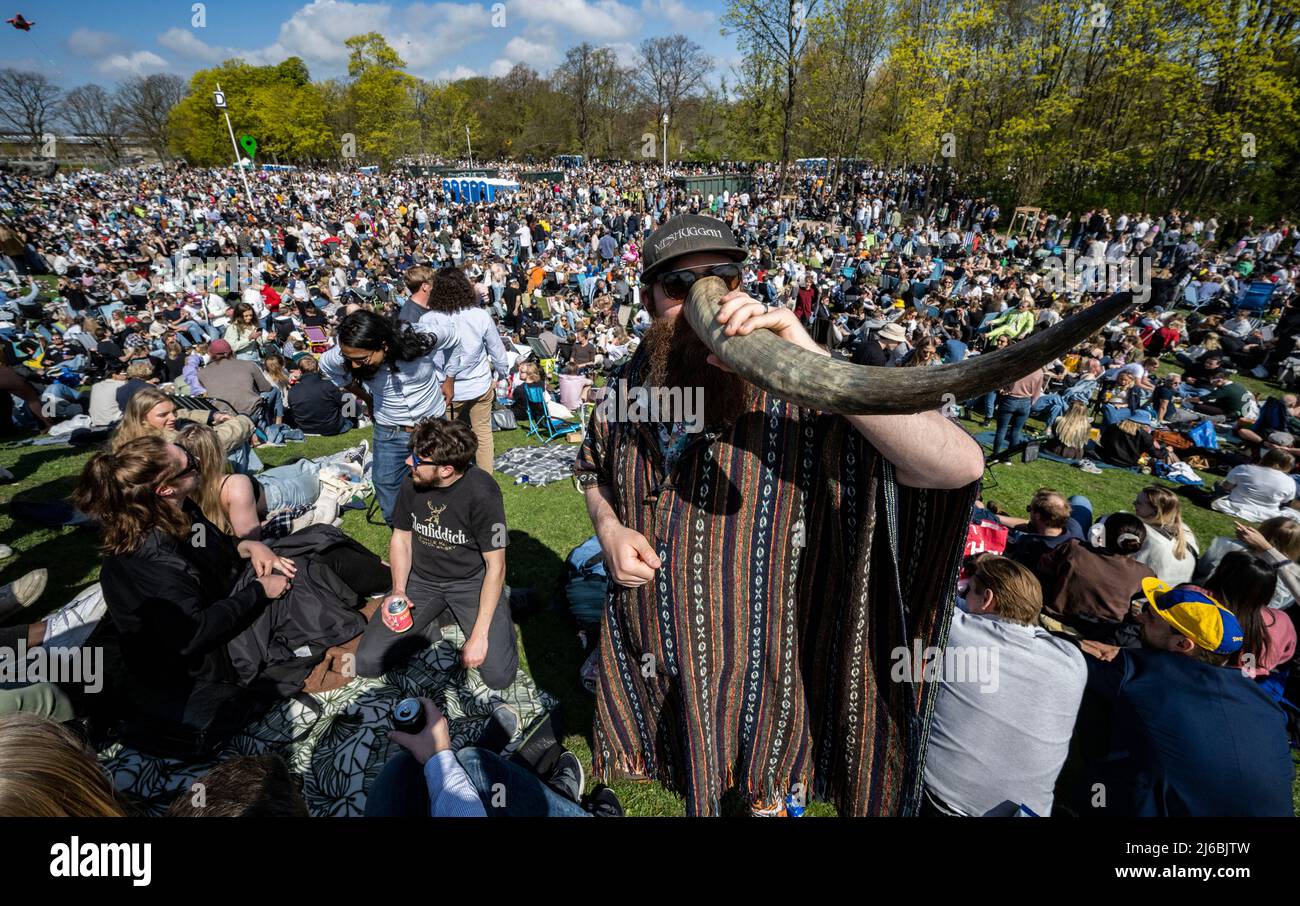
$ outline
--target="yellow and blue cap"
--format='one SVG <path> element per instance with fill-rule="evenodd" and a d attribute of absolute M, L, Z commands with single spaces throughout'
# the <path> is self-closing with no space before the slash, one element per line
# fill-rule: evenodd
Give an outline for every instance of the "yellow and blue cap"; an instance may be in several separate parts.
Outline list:
<path fill-rule="evenodd" d="M 1142 590 L 1153 611 L 1200 648 L 1222 655 L 1232 654 L 1240 650 L 1244 642 L 1244 633 L 1234 614 L 1224 607 L 1203 588 L 1188 584 L 1171 587 L 1153 576 L 1142 580 Z"/>

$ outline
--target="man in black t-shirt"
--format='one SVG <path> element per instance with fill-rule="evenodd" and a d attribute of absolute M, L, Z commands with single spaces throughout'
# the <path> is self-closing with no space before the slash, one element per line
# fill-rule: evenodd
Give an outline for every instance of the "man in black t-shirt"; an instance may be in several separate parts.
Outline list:
<path fill-rule="evenodd" d="M 403 481 L 393 512 L 393 533 L 388 552 L 394 588 L 369 623 L 355 657 L 359 676 L 380 676 L 441 637 L 436 618 L 448 608 L 467 637 L 461 656 L 466 668 L 477 668 L 488 687 L 502 689 L 513 683 L 519 666 L 516 640 L 505 585 L 505 548 L 508 542 L 502 493 L 491 475 L 474 465 L 478 441 L 468 424 L 431 418 L 418 424 L 412 436 L 411 474 Z M 409 601 L 413 626 L 403 633 L 392 632 L 383 619 L 388 602 L 398 596 Z"/>

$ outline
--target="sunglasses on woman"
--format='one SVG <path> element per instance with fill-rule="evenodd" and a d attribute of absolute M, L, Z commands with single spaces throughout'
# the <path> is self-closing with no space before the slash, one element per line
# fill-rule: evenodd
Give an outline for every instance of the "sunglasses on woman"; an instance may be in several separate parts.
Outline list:
<path fill-rule="evenodd" d="M 186 463 L 185 468 L 181 471 L 172 479 L 173 481 L 182 478 L 191 473 L 195 473 L 199 472 L 201 465 L 199 459 L 184 448 L 181 448 L 185 455 Z"/>
<path fill-rule="evenodd" d="M 725 264 L 699 266 L 695 268 L 685 268 L 664 273 L 656 281 L 662 288 L 667 298 L 673 300 L 684 300 L 695 282 L 703 277 L 711 276 L 722 278 L 729 292 L 736 289 L 740 286 L 742 271 L 738 264 L 731 263 Z M 696 273 L 700 268 L 704 269 L 702 273 Z"/>

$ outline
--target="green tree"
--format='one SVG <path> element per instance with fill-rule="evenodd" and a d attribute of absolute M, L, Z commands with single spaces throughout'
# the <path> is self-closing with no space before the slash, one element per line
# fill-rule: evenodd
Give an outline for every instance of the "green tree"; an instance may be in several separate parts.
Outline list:
<path fill-rule="evenodd" d="M 780 91 L 781 107 L 780 156 L 781 170 L 779 192 L 784 193 L 790 156 L 791 131 L 797 99 L 798 77 L 809 34 L 808 20 L 816 11 L 818 0 L 731 0 L 723 17 L 724 33 L 738 34 L 746 48 L 746 59 L 761 57 L 771 61 L 781 72 Z"/>
<path fill-rule="evenodd" d="M 418 132 L 412 90 L 415 80 L 402 70 L 406 63 L 377 31 L 348 38 L 345 44 L 349 51 L 348 75 L 351 80 L 348 101 L 353 113 L 357 149 L 365 159 L 377 161 L 386 166 L 394 160 L 416 150 Z"/>

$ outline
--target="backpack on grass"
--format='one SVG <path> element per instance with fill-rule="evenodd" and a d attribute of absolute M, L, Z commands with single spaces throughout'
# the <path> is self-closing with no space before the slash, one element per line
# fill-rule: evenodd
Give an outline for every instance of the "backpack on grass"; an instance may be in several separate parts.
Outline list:
<path fill-rule="evenodd" d="M 566 558 L 564 588 L 570 612 L 583 629 L 592 629 L 600 626 L 609 584 L 604 555 L 597 538 L 594 535 L 572 550 Z"/>

